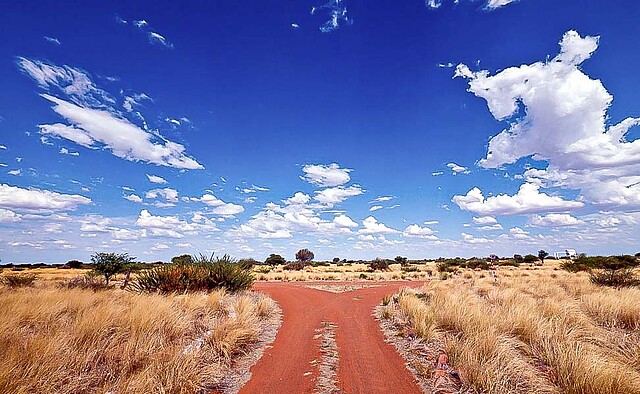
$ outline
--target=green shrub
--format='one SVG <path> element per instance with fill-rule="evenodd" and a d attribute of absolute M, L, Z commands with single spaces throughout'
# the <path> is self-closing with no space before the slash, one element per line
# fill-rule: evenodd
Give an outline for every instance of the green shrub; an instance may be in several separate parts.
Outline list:
<path fill-rule="evenodd" d="M 405 265 L 406 267 L 409 263 L 407 257 L 400 256 L 396 256 L 394 259 L 394 261 L 404 267 Z"/>
<path fill-rule="evenodd" d="M 128 269 L 130 265 L 135 261 L 135 257 L 130 256 L 126 253 L 119 254 L 113 253 L 94 253 L 91 257 L 94 272 L 98 273 L 104 276 L 106 285 L 108 285 L 110 280 L 113 275 L 123 272 Z"/>
<path fill-rule="evenodd" d="M 210 291 L 218 289 L 223 289 L 233 292 L 249 289 L 255 279 L 251 272 L 235 262 L 227 254 L 219 258 L 213 255 L 209 257 L 202 255 L 192 258 L 192 264 L 173 264 L 157 267 L 140 272 L 132 282 L 131 287 L 134 291 L 140 292 L 179 293 L 185 293 L 197 291 Z"/>
<path fill-rule="evenodd" d="M 618 288 L 636 286 L 640 286 L 640 280 L 635 277 L 632 268 L 622 268 L 624 269 L 611 270 L 607 269 L 601 270 L 597 270 L 590 272 L 590 281 L 595 284 L 601 286 L 606 286 Z"/>
<path fill-rule="evenodd" d="M 419 271 L 418 267 L 411 265 L 407 265 L 405 266 L 404 266 L 400 269 L 404 272 L 415 272 Z"/>
<path fill-rule="evenodd" d="M 538 259 L 538 257 L 534 255 L 530 254 L 528 254 L 523 257 L 523 263 L 530 264 L 532 264 L 537 263 Z"/>
<path fill-rule="evenodd" d="M 171 259 L 171 263 L 176 264 L 189 264 L 193 263 L 192 256 L 187 254 L 184 254 L 179 256 L 175 256 Z"/>
<path fill-rule="evenodd" d="M 64 265 L 67 267 L 73 269 L 81 269 L 83 266 L 83 262 L 76 260 L 70 260 Z"/>
<path fill-rule="evenodd" d="M 0 282 L 11 288 L 29 287 L 33 286 L 37 278 L 37 276 L 33 274 L 12 274 L 10 275 L 5 275 L 4 277 L 0 278 Z"/>
<path fill-rule="evenodd" d="M 478 259 L 470 259 L 465 262 L 459 265 L 463 268 L 475 269 L 488 270 L 490 269 L 490 265 L 486 260 Z"/>
<path fill-rule="evenodd" d="M 381 271 L 385 271 L 389 270 L 389 266 L 390 264 L 388 260 L 380 258 L 375 259 L 369 263 L 369 269 L 372 271 L 380 270 Z"/>
<path fill-rule="evenodd" d="M 305 248 L 298 251 L 295 256 L 296 260 L 304 262 L 309 262 L 313 260 L 315 256 L 314 257 L 314 253 L 310 251 L 311 250 Z"/>
<path fill-rule="evenodd" d="M 575 260 L 571 260 L 561 263 L 561 268 L 562 268 L 570 272 L 589 271 L 594 269 L 617 270 L 635 267 L 639 265 L 638 260 L 633 256 L 628 255 L 612 256 L 587 256 L 581 253 Z"/>

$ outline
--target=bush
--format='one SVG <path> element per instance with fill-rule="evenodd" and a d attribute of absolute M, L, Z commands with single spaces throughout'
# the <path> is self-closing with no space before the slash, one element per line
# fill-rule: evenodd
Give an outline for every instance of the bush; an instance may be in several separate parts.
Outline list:
<path fill-rule="evenodd" d="M 595 269 L 614 270 L 618 270 L 636 267 L 639 265 L 638 260 L 633 256 L 628 255 L 614 256 L 594 256 L 588 257 L 582 253 L 574 260 L 565 261 L 561 265 L 562 268 L 570 272 L 589 271 Z"/>
<path fill-rule="evenodd" d="M 405 266 L 409 265 L 407 257 L 400 256 L 396 256 L 394 259 L 394 261 L 404 267 Z"/>
<path fill-rule="evenodd" d="M 95 275 L 88 273 L 86 275 L 80 276 L 57 284 L 58 288 L 73 289 L 89 289 L 94 291 L 105 290 L 112 287 L 106 284 Z"/>
<path fill-rule="evenodd" d="M 522 255 L 518 254 L 514 254 L 513 258 L 516 263 L 519 264 L 523 263 L 524 261 L 524 259 Z"/>
<path fill-rule="evenodd" d="M 173 257 L 171 260 L 171 263 L 176 264 L 192 264 L 193 262 L 192 258 L 191 256 L 187 254 L 183 254 L 183 255 Z"/>
<path fill-rule="evenodd" d="M 265 260 L 265 264 L 273 266 L 278 265 L 286 264 L 286 259 L 285 259 L 281 256 L 276 254 L 272 254 Z"/>
<path fill-rule="evenodd" d="M 490 265 L 486 260 L 476 259 L 469 259 L 469 260 L 459 265 L 463 268 L 478 269 L 484 270 L 488 270 L 490 269 Z"/>
<path fill-rule="evenodd" d="M 533 264 L 537 262 L 538 261 L 538 257 L 534 255 L 530 254 L 528 254 L 524 256 L 523 261 L 524 263 L 529 264 Z"/>
<path fill-rule="evenodd" d="M 334 264 L 338 264 L 340 262 L 340 258 L 336 257 L 335 258 L 334 257 L 332 261 Z"/>
<path fill-rule="evenodd" d="M 369 268 L 371 271 L 382 270 L 380 271 L 385 271 L 389 270 L 389 265 L 390 265 L 388 260 L 379 258 L 374 259 L 370 264 L 369 262 Z"/>
<path fill-rule="evenodd" d="M 257 261 L 252 258 L 247 258 L 249 259 L 241 259 L 236 263 L 239 265 L 244 269 L 249 270 L 253 268 L 254 266 L 258 264 Z"/>
<path fill-rule="evenodd" d="M 224 289 L 231 292 L 235 292 L 249 289 L 255 279 L 251 272 L 235 262 L 227 254 L 219 258 L 213 255 L 209 257 L 202 255 L 192 258 L 192 264 L 172 264 L 153 268 L 139 273 L 130 286 L 136 292 L 157 292 L 165 294 L 172 293 L 185 293 L 197 291 L 210 291 L 218 289 Z"/>
<path fill-rule="evenodd" d="M 640 286 L 640 280 L 635 277 L 632 268 L 622 268 L 624 269 L 612 270 L 606 270 L 608 269 L 593 271 L 590 274 L 590 281 L 595 284 L 601 286 L 606 286 L 618 288 L 636 286 Z"/>
<path fill-rule="evenodd" d="M 306 265 L 305 262 L 301 261 L 294 261 L 296 262 L 291 262 L 287 264 L 283 267 L 286 270 L 292 270 L 299 271 L 304 269 Z"/>
<path fill-rule="evenodd" d="M 67 266 L 68 268 L 75 269 L 79 269 L 83 268 L 83 262 L 76 260 L 70 260 L 64 265 Z"/>
<path fill-rule="evenodd" d="M 405 265 L 407 266 L 404 266 L 400 269 L 404 272 L 415 272 L 419 271 L 418 267 L 410 265 Z"/>
<path fill-rule="evenodd" d="M 0 282 L 11 288 L 29 287 L 33 286 L 37 276 L 32 274 L 14 274 L 10 275 L 7 275 L 1 278 L 0 277 Z"/>

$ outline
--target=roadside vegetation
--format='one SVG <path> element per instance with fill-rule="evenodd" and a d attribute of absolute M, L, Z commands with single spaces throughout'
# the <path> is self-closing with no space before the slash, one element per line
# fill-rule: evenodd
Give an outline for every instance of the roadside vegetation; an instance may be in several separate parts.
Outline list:
<path fill-rule="evenodd" d="M 416 349 L 432 349 L 428 358 L 419 352 L 409 356 L 408 364 L 421 359 L 426 369 L 423 379 L 431 378 L 429 372 L 440 352 L 445 352 L 462 380 L 462 391 L 476 393 L 573 393 L 589 394 L 640 393 L 640 287 L 601 284 L 593 275 L 602 271 L 634 273 L 632 266 L 637 266 L 635 257 L 581 258 L 560 263 L 547 259 L 544 266 L 523 267 L 495 266 L 490 275 L 480 269 L 460 269 L 445 280 L 434 279 L 419 290 L 406 290 L 386 299 L 378 309 L 378 316 L 392 328 L 386 332 L 390 339 L 397 338 L 409 342 L 411 337 L 423 345 L 410 344 L 404 347 Z M 561 268 L 580 266 L 593 263 L 593 267 L 573 273 Z"/>
<path fill-rule="evenodd" d="M 248 291 L 253 281 L 252 273 L 227 257 L 192 256 L 176 263 L 140 267 L 129 255 L 95 254 L 91 265 L 74 263 L 78 268 L 34 268 L 17 271 L 5 268 L 0 275 L 0 393 L 78 393 L 82 392 L 125 393 L 192 393 L 207 392 L 222 387 L 238 359 L 267 345 L 265 333 L 271 333 L 279 323 L 279 311 L 275 303 L 264 295 Z M 45 271 L 36 277 L 32 272 Z M 56 270 L 65 275 L 55 275 Z"/>

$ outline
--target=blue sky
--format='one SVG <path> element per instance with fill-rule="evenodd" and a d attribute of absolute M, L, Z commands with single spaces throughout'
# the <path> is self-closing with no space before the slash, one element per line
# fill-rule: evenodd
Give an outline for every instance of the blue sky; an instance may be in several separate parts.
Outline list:
<path fill-rule="evenodd" d="M 291 259 L 299 248 L 313 249 L 318 259 L 393 257 L 399 254 L 412 258 L 524 253 L 572 248 L 589 253 L 637 253 L 640 216 L 640 169 L 638 45 L 640 8 L 631 2 L 525 0 L 457 1 L 221 1 L 210 4 L 161 2 L 17 2 L 1 5 L 0 50 L 0 260 L 19 262 L 86 260 L 97 251 L 129 252 L 143 261 L 167 260 L 182 253 L 215 252 L 262 259 L 274 252 Z"/>

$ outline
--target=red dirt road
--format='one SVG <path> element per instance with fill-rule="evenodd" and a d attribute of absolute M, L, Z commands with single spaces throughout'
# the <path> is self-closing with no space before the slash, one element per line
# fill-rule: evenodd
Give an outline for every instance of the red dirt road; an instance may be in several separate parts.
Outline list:
<path fill-rule="evenodd" d="M 385 342 L 378 323 L 372 315 L 372 311 L 385 295 L 389 295 L 406 286 L 419 286 L 418 282 L 366 282 L 360 284 L 377 286 L 339 293 L 334 293 L 305 287 L 311 282 L 282 283 L 255 283 L 254 289 L 265 293 L 279 303 L 283 313 L 282 325 L 271 348 L 265 350 L 264 354 L 255 366 L 251 368 L 252 377 L 240 391 L 241 394 L 302 393 L 313 393 L 319 369 L 314 362 L 320 362 L 321 356 L 316 330 L 322 327 L 324 322 L 336 323 L 336 340 L 339 356 L 337 386 L 347 394 L 362 393 L 370 394 L 381 393 L 408 394 L 421 392 L 414 379 L 393 347 Z M 335 283 L 320 282 L 312 284 L 325 285 L 335 285 Z"/>

